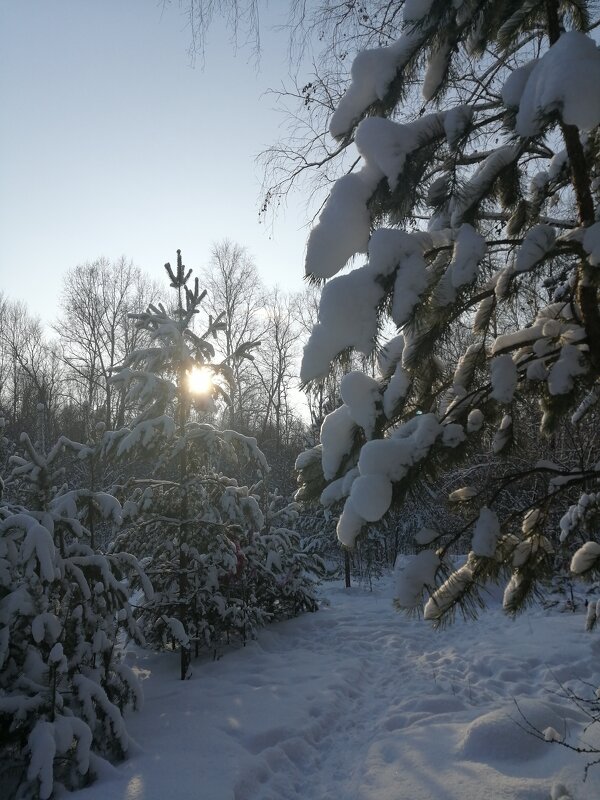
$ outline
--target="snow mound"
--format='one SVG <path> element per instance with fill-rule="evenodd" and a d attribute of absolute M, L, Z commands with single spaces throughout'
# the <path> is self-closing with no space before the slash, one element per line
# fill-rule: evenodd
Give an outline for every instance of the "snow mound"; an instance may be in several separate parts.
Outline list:
<path fill-rule="evenodd" d="M 550 726 L 559 732 L 565 730 L 565 718 L 556 712 L 558 708 L 534 699 L 519 699 L 518 708 L 515 703 L 498 708 L 475 719 L 468 726 L 460 747 L 461 756 L 470 760 L 487 763 L 495 761 L 512 761 L 523 762 L 540 757 L 548 752 L 548 745 L 527 731 L 527 722 L 541 732 Z"/>

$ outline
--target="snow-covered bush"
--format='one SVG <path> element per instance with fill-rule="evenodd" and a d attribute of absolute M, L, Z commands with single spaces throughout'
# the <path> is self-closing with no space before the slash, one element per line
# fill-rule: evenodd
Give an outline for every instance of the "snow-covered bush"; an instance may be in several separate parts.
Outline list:
<path fill-rule="evenodd" d="M 360 54 L 354 61 L 349 85 L 330 121 L 330 134 L 343 145 L 353 141 L 361 157 L 356 170 L 337 181 L 307 244 L 306 273 L 314 280 L 324 282 L 318 319 L 304 352 L 301 377 L 308 384 L 320 381 L 349 349 L 368 355 L 379 350 L 379 375 L 346 374 L 340 387 L 343 404 L 323 421 L 319 456 L 300 459 L 301 498 L 334 496 L 345 503 L 337 527 L 339 541 L 351 548 L 362 530 L 401 506 L 407 487 L 421 480 L 435 481 L 461 464 L 470 481 L 451 490 L 450 500 L 466 509 L 462 523 L 455 526 L 438 525 L 435 538 L 414 541 L 440 563 L 420 587 L 430 592 L 424 615 L 437 624 L 457 609 L 477 609 L 481 582 L 506 575 L 505 609 L 517 613 L 535 594 L 540 579 L 553 573 L 560 517 L 572 505 L 560 526 L 562 542 L 585 531 L 584 519 L 595 514 L 591 500 L 598 482 L 598 380 L 600 376 L 599 241 L 600 52 L 589 32 L 598 24 L 593 3 L 427 2 L 410 4 L 399 40 Z M 600 570 L 597 530 L 587 526 L 590 540 L 577 550 L 570 567 L 578 575 L 595 575 Z M 449 576 L 445 559 L 454 543 L 468 535 L 473 537 L 468 563 Z M 559 457 L 550 457 L 566 420 L 575 428 L 569 453 L 561 445 Z M 542 459 L 527 453 L 535 424 L 548 441 Z M 490 455 L 484 467 L 490 480 L 480 481 L 473 460 L 487 450 Z M 364 253 L 367 262 L 338 275 L 349 260 Z M 423 602 L 411 578 L 409 606 Z M 380 339 L 390 321 L 398 334 L 386 343 Z"/>
<path fill-rule="evenodd" d="M 63 469 L 57 465 L 63 450 L 76 444 L 62 439 L 45 455 L 42 442 L 36 448 L 23 433 L 24 456 L 11 456 L 12 471 L 7 482 L 13 492 L 28 500 L 27 505 L 0 502 L 0 781 L 4 797 L 50 797 L 56 784 L 74 788 L 92 780 L 100 759 L 122 758 L 130 745 L 121 712 L 127 705 L 137 706 L 142 696 L 135 677 L 120 658 L 119 629 L 142 643 L 142 638 L 129 603 L 129 591 L 122 579 L 124 571 L 134 570 L 145 579 L 135 559 L 126 554 L 101 555 L 90 546 L 90 532 L 81 521 L 92 503 L 98 505 L 98 516 L 120 517 L 120 506 L 114 498 L 85 489 L 79 492 L 61 487 Z M 146 582 L 146 591 L 151 595 L 151 586 Z"/>
<path fill-rule="evenodd" d="M 154 596 L 141 598 L 139 620 L 149 645 L 180 649 L 180 678 L 187 677 L 192 654 L 204 646 L 214 649 L 233 635 L 244 640 L 269 619 L 316 607 L 312 587 L 319 562 L 299 549 L 297 536 L 281 528 L 268 529 L 283 513 L 270 506 L 266 521 L 259 489 L 244 486 L 221 473 L 221 464 L 251 463 L 259 480 L 268 474 L 268 465 L 254 438 L 199 421 L 195 410 L 208 408 L 220 398 L 228 400 L 233 377 L 227 358 L 217 364 L 211 339 L 223 329 L 222 317 L 209 318 L 208 329 L 201 335 L 194 332 L 192 322 L 206 293 L 200 292 L 197 279 L 193 291 L 187 285 L 192 271 L 186 272 L 179 251 L 176 271 L 165 265 L 178 301 L 170 313 L 161 303 L 136 316 L 137 325 L 146 332 L 149 346 L 132 352 L 117 370 L 112 383 L 127 389 L 127 402 L 137 402 L 141 411 L 130 427 L 114 434 L 110 450 L 122 461 L 141 455 L 154 461 L 154 471 L 149 478 L 132 478 L 121 488 L 127 525 L 113 546 L 135 553 L 143 562 L 154 587 Z M 234 356 L 251 358 L 256 342 L 239 346 Z"/>

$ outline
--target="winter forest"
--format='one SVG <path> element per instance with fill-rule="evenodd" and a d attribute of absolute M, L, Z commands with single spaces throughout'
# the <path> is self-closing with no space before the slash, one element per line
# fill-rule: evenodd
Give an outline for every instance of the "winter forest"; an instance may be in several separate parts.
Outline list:
<path fill-rule="evenodd" d="M 600 4 L 583 0 L 313 0 L 290 0 L 286 26 L 291 76 L 273 91 L 286 119 L 259 158 L 263 197 L 256 215 L 266 224 L 295 193 L 309 197 L 304 290 L 293 292 L 266 283 L 244 242 L 232 237 L 207 243 L 208 259 L 178 243 L 155 259 L 165 267 L 160 282 L 127 255 L 116 261 L 87 252 L 62 275 L 60 301 L 48 325 L 0 287 L 0 797 L 4 800 L 165 800 L 598 800 L 600 792 L 600 298 Z M 191 51 L 200 57 L 220 17 L 260 59 L 262 0 L 182 0 L 171 4 L 187 19 Z"/>

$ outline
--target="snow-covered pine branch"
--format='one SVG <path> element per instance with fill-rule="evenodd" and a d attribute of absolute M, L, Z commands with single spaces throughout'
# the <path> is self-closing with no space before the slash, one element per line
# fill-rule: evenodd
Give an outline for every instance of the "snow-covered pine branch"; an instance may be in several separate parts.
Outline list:
<path fill-rule="evenodd" d="M 425 615 L 437 621 L 477 595 L 479 579 L 507 577 L 505 608 L 514 614 L 536 594 L 539 580 L 551 573 L 559 531 L 556 520 L 572 503 L 572 488 L 587 480 L 586 497 L 595 496 L 597 463 L 595 386 L 600 372 L 600 323 L 598 261 L 600 86 L 600 51 L 587 30 L 597 22 L 593 3 L 580 3 L 572 10 L 557 2 L 528 4 L 526 13 L 514 13 L 514 3 L 452 3 L 405 3 L 403 30 L 394 44 L 361 53 L 353 63 L 349 86 L 331 118 L 330 133 L 341 141 L 354 140 L 361 158 L 355 171 L 337 181 L 308 240 L 306 275 L 324 282 L 317 321 L 305 349 L 301 375 L 305 385 L 321 381 L 350 350 L 368 356 L 384 353 L 390 324 L 402 342 L 392 370 L 384 367 L 378 379 L 351 377 L 353 393 L 322 422 L 321 449 L 299 459 L 300 498 L 320 496 L 326 506 L 345 501 L 338 525 L 338 539 L 349 548 L 367 526 L 385 517 L 411 486 L 468 463 L 474 452 L 491 451 L 496 473 L 488 469 L 467 506 L 481 509 L 453 531 L 444 529 L 426 552 L 445 551 L 470 530 L 474 538 L 470 562 L 455 576 L 427 575 L 432 596 Z M 514 457 L 526 435 L 538 453 L 531 467 L 503 481 L 504 463 Z M 533 465 L 558 439 L 565 464 L 560 476 L 549 479 Z M 559 423 L 570 418 L 591 439 L 584 456 L 568 448 Z M 574 558 L 572 567 L 582 574 L 598 574 L 595 537 Z M 405 104 L 407 85 L 423 85 L 423 108 Z M 561 524 L 564 535 L 586 519 L 573 505 Z M 550 439 L 547 445 L 534 434 L 533 424 Z M 542 508 L 533 526 L 527 513 Z M 510 496 L 523 498 L 511 509 Z"/>

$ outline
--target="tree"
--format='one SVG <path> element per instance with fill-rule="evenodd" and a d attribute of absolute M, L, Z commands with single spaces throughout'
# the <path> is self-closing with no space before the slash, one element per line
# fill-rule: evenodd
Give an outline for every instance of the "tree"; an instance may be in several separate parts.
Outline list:
<path fill-rule="evenodd" d="M 306 270 L 313 281 L 324 281 L 318 320 L 303 354 L 302 379 L 308 384 L 322 379 L 349 349 L 366 354 L 381 350 L 378 378 L 355 371 L 341 378 L 342 405 L 326 417 L 321 430 L 322 457 L 300 460 L 303 497 L 325 492 L 345 503 L 337 528 L 339 540 L 350 548 L 366 525 L 382 519 L 418 481 L 433 480 L 487 448 L 496 465 L 486 486 L 474 479 L 451 492 L 450 501 L 465 504 L 462 524 L 418 531 L 414 540 L 418 553 L 399 581 L 398 606 L 419 609 L 427 589 L 425 616 L 437 625 L 457 610 L 473 611 L 482 603 L 479 591 L 485 580 L 507 576 L 504 609 L 515 614 L 534 597 L 540 580 L 552 574 L 556 551 L 570 538 L 581 541 L 570 567 L 579 576 L 598 574 L 600 547 L 595 530 L 598 451 L 594 445 L 582 458 L 572 449 L 558 459 L 531 460 L 523 450 L 524 434 L 534 413 L 550 450 L 564 418 L 586 431 L 596 429 L 600 356 L 598 281 L 600 225 L 596 220 L 600 103 L 600 54 L 589 32 L 598 26 L 593 4 L 584 2 L 416 2 L 406 1 L 401 36 L 388 46 L 365 51 L 354 60 L 351 82 L 330 119 L 329 131 L 340 144 L 353 142 L 361 158 L 357 169 L 337 181 L 308 240 Z M 468 562 L 455 572 L 446 558 L 454 544 L 470 537 Z M 351 258 L 367 252 L 367 264 L 337 276 Z M 399 333 L 385 344 L 378 337 L 390 318 Z M 505 470 L 502 460 L 518 454 L 517 467 Z M 415 87 L 421 88 L 421 101 L 415 105 Z M 459 329 L 464 345 L 456 355 Z M 518 503 L 506 503 L 517 490 Z"/>
<path fill-rule="evenodd" d="M 96 421 L 102 421 L 110 430 L 125 424 L 125 410 L 122 396 L 113 396 L 113 387 L 109 380 L 114 367 L 139 344 L 140 333 L 129 319 L 129 313 L 141 313 L 155 297 L 157 289 L 134 263 L 122 257 L 112 264 L 105 258 L 75 266 L 65 274 L 61 299 L 62 314 L 54 329 L 60 337 L 64 362 L 68 366 L 70 382 L 74 388 L 74 398 L 86 416 L 89 426 L 86 434 L 91 435 Z"/>
<path fill-rule="evenodd" d="M 248 342 L 258 346 L 260 337 L 266 326 L 266 320 L 263 314 L 265 291 L 253 260 L 242 246 L 229 240 L 224 240 L 213 245 L 208 267 L 202 271 L 202 281 L 211 300 L 213 311 L 222 318 L 224 326 L 222 347 L 224 356 L 233 373 L 234 381 L 228 412 L 228 423 L 234 430 L 254 431 L 257 427 L 255 418 L 257 383 L 246 348 Z"/>
<path fill-rule="evenodd" d="M 309 189 L 312 213 L 323 200 L 335 179 L 356 167 L 358 159 L 351 137 L 338 141 L 328 136 L 328 120 L 335 110 L 349 83 L 348 65 L 357 53 L 363 50 L 391 44 L 400 34 L 402 26 L 402 3 L 389 0 L 352 0 L 342 3 L 319 2 L 309 3 L 293 0 L 289 4 L 289 43 L 291 74 L 278 88 L 270 90 L 277 107 L 283 113 L 282 136 L 259 155 L 263 169 L 261 214 L 266 218 L 274 217 L 289 193 L 302 187 Z"/>
<path fill-rule="evenodd" d="M 228 27 L 232 32 L 236 43 L 243 38 L 244 43 L 252 45 L 257 56 L 260 52 L 259 0 L 246 0 L 240 4 L 239 0 L 179 0 L 178 4 L 183 10 L 188 22 L 188 26 L 191 37 L 189 50 L 190 56 L 194 59 L 199 55 L 203 58 L 207 32 L 215 17 L 225 20 Z M 163 0 L 163 5 L 170 5 L 173 0 Z"/>
<path fill-rule="evenodd" d="M 244 642 L 257 626 L 278 617 L 317 607 L 311 591 L 312 578 L 320 569 L 316 559 L 300 551 L 298 535 L 273 523 L 286 515 L 277 498 L 266 496 L 266 514 L 260 509 L 261 483 L 269 469 L 255 439 L 230 430 L 220 431 L 209 423 L 196 421 L 191 396 L 194 391 L 204 396 L 205 404 L 214 396 L 229 397 L 225 386 L 234 382 L 228 355 L 218 363 L 211 339 L 223 334 L 231 342 L 235 340 L 227 330 L 227 314 L 208 315 L 208 328 L 200 335 L 193 331 L 192 322 L 207 292 L 200 292 L 198 278 L 190 289 L 191 270 L 186 270 L 178 250 L 176 269 L 165 264 L 177 301 L 170 313 L 163 304 L 152 305 L 143 313 L 135 315 L 137 324 L 147 335 L 147 346 L 134 350 L 116 370 L 111 382 L 128 390 L 128 399 L 141 407 L 131 426 L 113 434 L 111 450 L 118 458 L 130 460 L 135 453 L 152 459 L 156 468 L 150 476 L 132 478 L 122 488 L 130 524 L 117 539 L 115 546 L 142 558 L 155 591 L 141 600 L 139 619 L 149 644 L 160 648 L 180 650 L 180 679 L 187 678 L 192 655 L 203 645 L 214 649 L 237 634 Z M 242 485 L 221 471 L 239 459 L 251 461 L 259 486 Z M 253 349 L 254 344 L 235 339 L 236 361 Z"/>
<path fill-rule="evenodd" d="M 65 474 L 61 463 L 64 450 L 86 457 L 86 447 L 62 438 L 46 453 L 42 419 L 38 444 L 34 446 L 26 433 L 20 437 L 24 455 L 12 456 L 7 487 L 18 502 L 9 502 L 0 479 L 0 774 L 3 796 L 49 798 L 59 785 L 77 788 L 91 781 L 104 758 L 117 759 L 124 757 L 130 742 L 121 714 L 125 706 L 138 704 L 142 693 L 133 672 L 121 661 L 121 648 L 116 646 L 121 629 L 141 643 L 142 638 L 129 603 L 130 591 L 122 579 L 125 570 L 136 570 L 151 596 L 151 588 L 133 557 L 116 551 L 107 557 L 90 547 L 89 508 L 96 505 L 98 516 L 120 521 L 121 507 L 114 497 L 82 487 L 70 491 L 62 483 Z"/>
<path fill-rule="evenodd" d="M 38 403 L 44 404 L 49 423 L 55 422 L 55 413 L 62 399 L 61 385 L 63 376 L 58 349 L 55 343 L 46 341 L 40 319 L 31 316 L 24 302 L 11 301 L 1 296 L 0 301 L 0 408 L 4 409 L 11 433 L 15 438 L 23 429 L 34 435 Z"/>
<path fill-rule="evenodd" d="M 262 386 L 264 408 L 260 440 L 264 441 L 270 428 L 273 432 L 275 449 L 287 444 L 294 425 L 295 412 L 292 394 L 297 352 L 297 332 L 293 318 L 294 298 L 284 295 L 276 288 L 266 296 L 263 308 L 265 331 L 254 363 L 256 379 Z"/>

